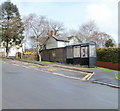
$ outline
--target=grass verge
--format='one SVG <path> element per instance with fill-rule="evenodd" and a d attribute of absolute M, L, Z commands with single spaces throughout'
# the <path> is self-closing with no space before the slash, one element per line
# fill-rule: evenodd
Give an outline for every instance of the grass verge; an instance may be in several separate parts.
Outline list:
<path fill-rule="evenodd" d="M 120 72 L 118 73 L 117 74 L 116 72 L 115 77 L 120 80 Z"/>
<path fill-rule="evenodd" d="M 105 68 L 98 67 L 94 68 L 95 69 L 107 71 L 116 72 L 120 72 L 120 71 L 116 70 L 109 69 Z"/>

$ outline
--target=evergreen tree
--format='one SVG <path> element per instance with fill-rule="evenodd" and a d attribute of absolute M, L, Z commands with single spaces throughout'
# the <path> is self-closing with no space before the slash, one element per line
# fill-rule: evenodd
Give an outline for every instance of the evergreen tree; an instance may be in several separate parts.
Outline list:
<path fill-rule="evenodd" d="M 106 47 L 111 47 L 115 46 L 115 45 L 112 40 L 113 39 L 110 39 L 106 41 L 105 46 Z"/>
<path fill-rule="evenodd" d="M 1 24 L 0 28 L 2 28 L 2 37 L 1 41 L 4 42 L 4 45 L 6 49 L 7 57 L 8 55 L 8 54 L 10 47 L 14 46 L 12 45 L 17 45 L 21 44 L 21 43 L 24 38 L 23 34 L 24 28 L 24 24 L 23 24 L 21 19 L 20 16 L 17 6 L 10 2 L 11 1 L 7 1 L 3 3 L 3 5 L 2 3 L 0 7 L 2 11 L 1 12 L 1 19 L 0 17 Z"/>

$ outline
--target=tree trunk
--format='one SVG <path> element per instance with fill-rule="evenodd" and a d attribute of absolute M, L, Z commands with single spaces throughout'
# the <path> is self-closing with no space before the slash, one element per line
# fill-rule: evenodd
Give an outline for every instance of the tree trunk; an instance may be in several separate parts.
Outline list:
<path fill-rule="evenodd" d="M 7 46 L 5 52 L 6 50 L 6 57 L 8 57 L 8 55 Z"/>
<path fill-rule="evenodd" d="M 39 61 L 41 61 L 41 53 L 38 54 L 39 58 Z"/>
<path fill-rule="evenodd" d="M 38 55 L 38 61 L 41 61 L 41 55 L 39 47 L 38 49 L 38 53 L 37 51 Z"/>
<path fill-rule="evenodd" d="M 8 57 L 9 49 L 8 44 L 8 40 L 6 43 L 6 57 Z"/>
<path fill-rule="evenodd" d="M 23 57 L 23 52 L 24 54 L 23 48 L 23 44 L 21 44 L 22 49 L 22 53 L 21 58 Z"/>

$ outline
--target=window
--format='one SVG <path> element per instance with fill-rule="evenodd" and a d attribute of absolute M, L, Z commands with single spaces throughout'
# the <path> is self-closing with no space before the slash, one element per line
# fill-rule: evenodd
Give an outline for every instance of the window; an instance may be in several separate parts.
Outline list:
<path fill-rule="evenodd" d="M 74 46 L 74 57 L 80 57 L 80 46 Z"/>
<path fill-rule="evenodd" d="M 90 57 L 96 57 L 96 49 L 95 45 L 90 45 L 89 47 Z"/>
<path fill-rule="evenodd" d="M 88 47 L 84 46 L 85 47 L 81 47 L 81 58 L 87 58 L 88 56 Z"/>

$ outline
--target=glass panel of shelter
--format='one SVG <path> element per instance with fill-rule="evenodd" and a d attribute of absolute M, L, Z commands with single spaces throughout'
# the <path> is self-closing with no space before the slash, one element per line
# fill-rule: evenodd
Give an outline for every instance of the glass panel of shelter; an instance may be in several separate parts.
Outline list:
<path fill-rule="evenodd" d="M 80 50 L 81 54 L 81 58 L 88 58 L 88 46 L 81 46 L 81 52 Z"/>
<path fill-rule="evenodd" d="M 80 58 L 80 46 L 75 46 L 73 47 L 74 53 L 74 58 Z"/>

